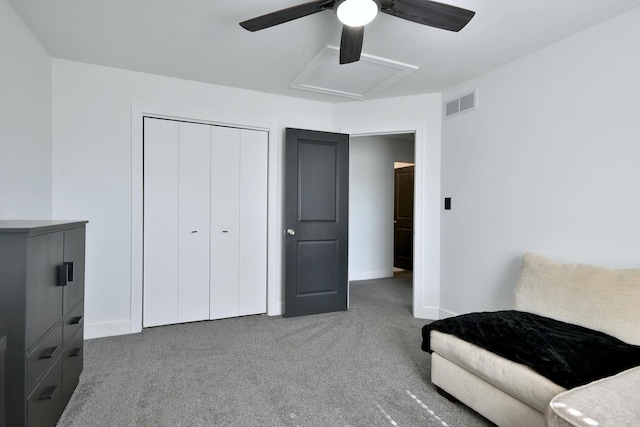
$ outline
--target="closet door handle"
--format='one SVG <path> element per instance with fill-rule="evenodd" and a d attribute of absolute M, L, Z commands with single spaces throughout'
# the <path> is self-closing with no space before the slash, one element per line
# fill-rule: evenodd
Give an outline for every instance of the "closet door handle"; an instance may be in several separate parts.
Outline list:
<path fill-rule="evenodd" d="M 40 400 L 51 400 L 56 391 L 58 387 L 57 385 L 53 385 L 55 386 L 50 386 L 45 389 L 42 394 L 40 398 Z"/>
<path fill-rule="evenodd" d="M 82 349 L 82 347 L 77 347 L 79 348 L 75 348 L 72 352 L 69 353 L 69 357 L 78 357 Z"/>
<path fill-rule="evenodd" d="M 53 346 L 46 349 L 40 358 L 41 359 L 51 359 L 58 348 L 57 346 Z"/>
<path fill-rule="evenodd" d="M 72 262 L 64 262 L 65 267 L 66 265 L 67 271 L 67 281 L 69 282 L 73 282 L 74 278 L 74 263 Z"/>
<path fill-rule="evenodd" d="M 82 321 L 83 317 L 84 316 L 77 316 L 73 318 L 72 318 L 69 324 L 73 325 L 78 324 Z"/>

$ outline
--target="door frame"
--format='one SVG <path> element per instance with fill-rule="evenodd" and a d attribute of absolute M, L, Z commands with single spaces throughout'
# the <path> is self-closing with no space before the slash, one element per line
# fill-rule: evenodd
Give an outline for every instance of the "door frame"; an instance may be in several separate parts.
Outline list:
<path fill-rule="evenodd" d="M 353 137 L 414 133 L 414 253 L 413 288 L 413 316 L 417 318 L 434 319 L 440 319 L 440 220 L 441 166 L 440 161 L 441 147 L 439 142 L 430 145 L 427 139 L 427 124 L 423 122 L 402 122 L 393 124 L 354 128 L 346 127 L 340 129 L 340 133 L 346 133 Z"/>
<path fill-rule="evenodd" d="M 282 241 L 280 233 L 282 226 L 282 205 L 279 201 L 281 196 L 280 186 L 282 182 L 281 159 L 283 152 L 278 143 L 278 127 L 275 123 L 216 116 L 202 112 L 185 111 L 162 107 L 139 104 L 132 104 L 131 113 L 131 173 L 131 294 L 129 330 L 121 333 L 136 333 L 142 331 L 143 295 L 143 147 L 144 140 L 143 118 L 148 117 L 264 131 L 268 132 L 268 149 L 267 228 L 267 315 L 277 315 L 282 313 L 281 267 L 282 251 Z"/>

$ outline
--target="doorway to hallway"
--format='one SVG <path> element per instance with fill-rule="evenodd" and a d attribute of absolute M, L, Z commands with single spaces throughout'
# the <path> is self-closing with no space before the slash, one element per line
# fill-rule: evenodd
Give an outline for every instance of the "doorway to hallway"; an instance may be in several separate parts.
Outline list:
<path fill-rule="evenodd" d="M 395 166 L 399 161 L 402 166 L 415 164 L 415 133 L 410 133 L 363 136 L 352 136 L 350 143 L 349 264 L 349 281 L 355 281 L 394 278 L 394 269 L 396 262 L 395 239 L 397 219 Z M 403 260 L 411 259 L 413 252 L 413 227 L 408 227 L 405 220 L 401 228 L 401 236 L 403 247 L 400 253 Z M 413 218 L 413 200 L 402 206 L 400 213 L 402 218 Z M 407 272 L 404 276 L 409 282 L 413 291 L 413 264 L 409 265 L 405 262 L 399 266 Z M 413 177 L 409 187 L 404 176 L 401 189 L 405 192 L 414 192 Z"/>

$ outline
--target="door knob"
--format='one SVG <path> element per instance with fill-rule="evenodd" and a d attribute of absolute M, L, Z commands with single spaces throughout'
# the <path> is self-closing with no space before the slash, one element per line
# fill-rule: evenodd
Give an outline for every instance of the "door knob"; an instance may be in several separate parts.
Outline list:
<path fill-rule="evenodd" d="M 294 236 L 296 234 L 295 230 L 290 228 L 286 230 L 286 234 L 290 236 Z"/>

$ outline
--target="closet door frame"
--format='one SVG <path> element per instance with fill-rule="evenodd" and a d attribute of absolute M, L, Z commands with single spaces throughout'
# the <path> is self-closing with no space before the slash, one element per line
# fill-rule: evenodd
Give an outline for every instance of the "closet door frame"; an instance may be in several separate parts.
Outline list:
<path fill-rule="evenodd" d="M 131 308 L 130 333 L 140 332 L 142 328 L 143 296 L 143 164 L 144 157 L 143 148 L 144 133 L 143 121 L 145 117 L 182 121 L 218 126 L 236 127 L 242 129 L 264 131 L 268 134 L 267 217 L 267 316 L 280 315 L 282 311 L 282 273 L 280 263 L 282 251 L 282 241 L 280 234 L 282 227 L 282 208 L 278 202 L 281 198 L 281 186 L 282 180 L 281 167 L 282 147 L 278 146 L 276 136 L 279 128 L 275 123 L 220 117 L 204 113 L 183 111 L 160 107 L 132 104 L 132 201 L 131 293 Z"/>

